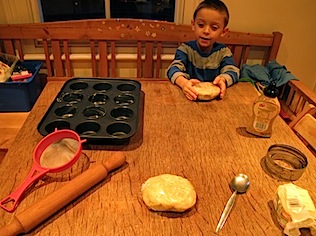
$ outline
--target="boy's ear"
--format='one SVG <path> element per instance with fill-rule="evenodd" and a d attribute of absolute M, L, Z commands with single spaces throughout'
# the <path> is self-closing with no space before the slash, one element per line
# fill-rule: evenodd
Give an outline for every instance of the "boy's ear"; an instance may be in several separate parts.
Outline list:
<path fill-rule="evenodd" d="M 227 28 L 224 28 L 221 34 L 221 37 L 223 37 L 229 32 L 229 28 L 225 27 Z"/>
<path fill-rule="evenodd" d="M 191 25 L 192 31 L 196 31 L 195 30 L 194 20 L 191 20 Z"/>

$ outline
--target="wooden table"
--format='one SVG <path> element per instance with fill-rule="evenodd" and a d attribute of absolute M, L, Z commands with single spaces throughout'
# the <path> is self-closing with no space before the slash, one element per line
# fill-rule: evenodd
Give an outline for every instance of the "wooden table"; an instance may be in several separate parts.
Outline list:
<path fill-rule="evenodd" d="M 141 126 L 136 135 L 130 140 L 130 144 L 115 147 L 98 145 L 89 146 L 84 152 L 90 161 L 90 167 L 97 163 L 103 163 L 113 150 L 123 150 L 127 158 L 127 164 L 61 210 L 32 230 L 31 235 L 215 235 L 214 231 L 224 207 L 232 192 L 229 187 L 230 180 L 236 173 L 245 173 L 250 177 L 251 185 L 247 193 L 239 196 L 231 213 L 220 234 L 225 235 L 282 235 L 282 231 L 274 221 L 270 207 L 278 185 L 286 183 L 272 178 L 262 170 L 260 163 L 270 145 L 283 143 L 294 146 L 300 150 L 307 156 L 309 163 L 306 171 L 296 184 L 308 190 L 316 203 L 316 160 L 281 118 L 276 117 L 271 138 L 259 138 L 246 133 L 245 128 L 251 116 L 252 102 L 258 96 L 251 84 L 241 82 L 229 88 L 224 99 L 207 102 L 189 102 L 178 87 L 165 80 L 141 80 L 144 95 L 144 109 L 140 121 Z M 37 125 L 62 86 L 64 82 L 49 82 L 42 93 L 0 166 L 0 199 L 4 198 L 21 184 L 33 164 L 32 153 L 36 145 L 43 137 L 37 132 Z M 186 177 L 194 186 L 198 196 L 197 205 L 191 210 L 182 214 L 153 212 L 147 209 L 142 200 L 141 185 L 149 178 L 164 173 L 168 173 Z M 61 181 L 41 181 L 24 197 L 13 215 L 0 208 L 0 228 L 8 223 L 14 214 L 18 214 L 66 183 Z"/>
<path fill-rule="evenodd" d="M 29 113 L 30 112 L 9 112 L 11 113 L 5 112 L 0 112 L 0 128 L 1 132 L 0 141 L 0 150 L 2 150 L 6 151 L 9 149 L 13 142 L 16 136 L 20 129 L 23 125 Z"/>

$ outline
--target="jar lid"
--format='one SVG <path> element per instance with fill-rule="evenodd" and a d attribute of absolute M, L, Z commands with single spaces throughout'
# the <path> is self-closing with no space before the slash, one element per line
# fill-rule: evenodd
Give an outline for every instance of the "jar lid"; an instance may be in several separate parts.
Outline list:
<path fill-rule="evenodd" d="M 307 158 L 302 152 L 295 148 L 291 146 L 283 144 L 276 144 L 271 146 L 270 146 L 266 155 L 262 160 L 261 165 L 265 172 L 272 177 L 282 180 L 294 181 L 300 178 L 304 172 L 308 164 Z"/>

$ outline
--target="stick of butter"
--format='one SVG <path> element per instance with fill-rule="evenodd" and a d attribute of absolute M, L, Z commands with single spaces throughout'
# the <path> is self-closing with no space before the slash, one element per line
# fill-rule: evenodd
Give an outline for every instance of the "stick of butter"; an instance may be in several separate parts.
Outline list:
<path fill-rule="evenodd" d="M 307 190 L 306 190 L 291 183 L 287 183 L 289 184 L 280 185 L 277 190 L 276 195 L 273 202 L 277 214 L 277 219 L 282 228 L 284 228 L 284 234 L 291 236 L 297 236 L 301 235 L 299 229 L 302 228 L 309 228 L 312 230 L 316 230 L 316 212 L 315 207 L 311 198 Z"/>

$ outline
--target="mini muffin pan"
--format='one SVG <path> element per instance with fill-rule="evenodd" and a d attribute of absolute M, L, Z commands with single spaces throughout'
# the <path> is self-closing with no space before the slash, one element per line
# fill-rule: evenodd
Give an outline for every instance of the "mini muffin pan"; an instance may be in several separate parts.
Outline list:
<path fill-rule="evenodd" d="M 37 129 L 41 135 L 45 136 L 56 129 L 69 129 L 73 130 L 79 134 L 81 138 L 91 141 L 112 141 L 120 143 L 126 141 L 136 133 L 138 125 L 138 118 L 140 98 L 141 85 L 138 81 L 125 79 L 85 78 L 75 78 L 67 81 L 63 86 L 46 113 L 38 125 Z"/>

